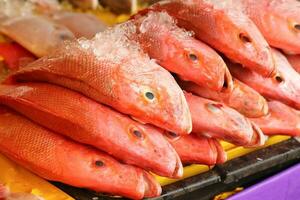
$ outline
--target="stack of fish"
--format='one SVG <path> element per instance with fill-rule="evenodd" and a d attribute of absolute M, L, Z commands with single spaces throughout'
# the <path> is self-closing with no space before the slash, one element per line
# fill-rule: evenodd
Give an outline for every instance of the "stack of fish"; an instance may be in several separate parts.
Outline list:
<path fill-rule="evenodd" d="M 130 20 L 99 33 L 91 39 L 80 38 L 72 40 L 41 54 L 33 52 L 40 47 L 35 42 L 28 45 L 18 36 L 24 34 L 14 30 L 16 23 L 20 20 L 6 20 L 0 27 L 0 31 L 26 48 L 40 58 L 22 67 L 10 75 L 0 86 L 0 152 L 37 174 L 47 179 L 97 191 L 136 199 L 158 196 L 161 192 L 161 188 L 149 171 L 165 177 L 178 178 L 183 175 L 183 164 L 200 164 L 213 165 L 226 162 L 227 157 L 218 140 L 224 140 L 240 146 L 255 147 L 264 145 L 268 135 L 281 134 L 300 136 L 300 77 L 280 50 L 290 54 L 288 58 L 295 67 L 299 64 L 300 44 L 300 3 L 292 0 L 237 0 L 233 2 L 220 0 L 169 0 L 157 3 L 134 16 Z"/>

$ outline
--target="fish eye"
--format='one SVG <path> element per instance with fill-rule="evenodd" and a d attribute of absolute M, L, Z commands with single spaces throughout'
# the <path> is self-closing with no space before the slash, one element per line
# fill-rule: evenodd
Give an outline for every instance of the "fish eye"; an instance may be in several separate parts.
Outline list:
<path fill-rule="evenodd" d="M 295 24 L 294 27 L 295 29 L 300 30 L 300 24 Z"/>
<path fill-rule="evenodd" d="M 139 130 L 135 127 L 131 127 L 129 130 L 131 134 L 133 134 L 136 138 L 141 139 L 145 138 L 144 137 L 142 131 Z"/>
<path fill-rule="evenodd" d="M 194 61 L 194 62 L 198 60 L 198 59 L 197 55 L 193 54 L 194 53 L 189 53 L 188 56 L 190 59 L 190 60 Z"/>
<path fill-rule="evenodd" d="M 167 131 L 165 133 L 166 137 L 167 137 L 172 140 L 173 140 L 177 139 L 176 140 L 181 137 L 176 133 Z"/>
<path fill-rule="evenodd" d="M 97 167 L 101 167 L 104 166 L 104 162 L 103 162 L 99 160 L 97 160 L 96 162 L 95 160 L 95 164 Z"/>
<path fill-rule="evenodd" d="M 279 83 L 283 82 L 284 80 L 281 76 L 277 75 L 275 76 L 275 80 Z"/>
<path fill-rule="evenodd" d="M 145 93 L 145 97 L 149 100 L 153 100 L 155 97 L 155 96 L 151 91 L 150 93 L 149 91 Z"/>
<path fill-rule="evenodd" d="M 251 42 L 251 38 L 250 40 L 249 36 L 245 35 L 247 34 L 241 33 L 239 35 L 240 40 L 245 43 L 250 43 Z"/>

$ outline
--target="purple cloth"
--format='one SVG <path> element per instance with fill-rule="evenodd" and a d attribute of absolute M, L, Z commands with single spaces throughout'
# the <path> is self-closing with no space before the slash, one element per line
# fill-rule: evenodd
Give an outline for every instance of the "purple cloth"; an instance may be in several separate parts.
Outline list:
<path fill-rule="evenodd" d="M 300 200 L 300 164 L 298 164 L 290 168 L 265 180 L 248 188 L 245 190 L 229 198 L 229 200 Z"/>

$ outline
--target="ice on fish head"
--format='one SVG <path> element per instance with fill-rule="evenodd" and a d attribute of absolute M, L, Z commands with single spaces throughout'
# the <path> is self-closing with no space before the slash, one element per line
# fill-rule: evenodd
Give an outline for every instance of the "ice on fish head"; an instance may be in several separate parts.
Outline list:
<path fill-rule="evenodd" d="M 141 18 L 140 14 L 135 17 L 135 21 L 138 25 L 139 41 L 143 48 L 152 58 L 156 59 L 159 64 L 165 68 L 179 75 L 183 79 L 188 80 L 212 89 L 215 90 L 221 90 L 223 86 L 227 87 L 232 85 L 232 82 L 230 73 L 226 73 L 226 65 L 221 58 L 212 48 L 193 37 L 194 33 L 190 31 L 187 31 L 177 26 L 177 21 L 166 12 L 155 12 L 151 11 Z"/>
<path fill-rule="evenodd" d="M 142 122 L 153 124 L 164 129 L 182 134 L 187 134 L 191 132 L 192 127 L 191 118 L 188 106 L 182 91 L 170 73 L 148 57 L 148 55 L 142 52 L 138 43 L 129 39 L 129 35 L 136 31 L 135 26 L 129 22 L 115 27 L 113 30 L 109 30 L 101 33 L 96 36 L 92 44 L 94 53 L 100 59 L 107 59 L 119 66 L 114 75 L 113 84 L 114 94 L 118 100 L 117 106 L 125 112 L 135 113 L 132 116 Z M 82 45 L 87 47 L 88 43 L 82 43 Z"/>

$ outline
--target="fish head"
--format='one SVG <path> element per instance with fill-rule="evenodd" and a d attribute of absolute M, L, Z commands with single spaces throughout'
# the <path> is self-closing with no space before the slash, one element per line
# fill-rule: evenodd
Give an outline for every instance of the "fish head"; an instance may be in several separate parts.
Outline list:
<path fill-rule="evenodd" d="M 188 106 L 186 100 L 182 91 L 172 76 L 168 71 L 156 64 L 154 60 L 150 60 L 145 54 L 136 59 L 131 59 L 124 61 L 120 67 L 119 73 L 116 77 L 117 87 L 115 91 L 120 94 L 119 97 L 119 101 L 128 109 L 132 109 L 136 114 L 134 117 L 140 121 L 146 123 L 150 121 L 155 125 L 180 134 L 187 134 L 191 132 L 192 127 L 191 122 L 191 118 Z"/>

